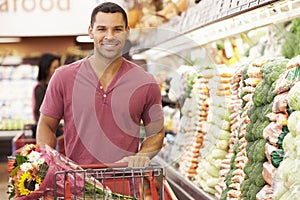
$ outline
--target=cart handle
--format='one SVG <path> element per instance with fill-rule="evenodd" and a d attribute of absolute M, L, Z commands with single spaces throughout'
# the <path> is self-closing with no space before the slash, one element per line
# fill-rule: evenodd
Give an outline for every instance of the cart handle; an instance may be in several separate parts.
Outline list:
<path fill-rule="evenodd" d="M 126 162 L 122 162 L 120 163 L 106 163 L 90 164 L 86 164 L 80 165 L 81 168 L 86 169 L 96 169 L 111 168 L 119 168 L 128 167 L 128 163 Z"/>

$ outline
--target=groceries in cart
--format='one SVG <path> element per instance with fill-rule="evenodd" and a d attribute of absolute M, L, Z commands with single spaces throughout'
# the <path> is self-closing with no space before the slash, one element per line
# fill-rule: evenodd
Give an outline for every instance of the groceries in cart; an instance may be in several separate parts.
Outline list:
<path fill-rule="evenodd" d="M 75 163 L 49 146 L 43 149 L 39 148 L 37 144 L 27 144 L 14 155 L 9 157 L 8 165 L 9 177 L 9 185 L 8 187 L 9 199 L 21 200 L 28 199 L 93 199 L 144 199 L 150 193 L 153 200 L 158 199 L 163 199 L 163 174 L 162 169 L 158 167 L 136 168 L 104 166 L 93 169 L 89 167 L 85 169 Z"/>

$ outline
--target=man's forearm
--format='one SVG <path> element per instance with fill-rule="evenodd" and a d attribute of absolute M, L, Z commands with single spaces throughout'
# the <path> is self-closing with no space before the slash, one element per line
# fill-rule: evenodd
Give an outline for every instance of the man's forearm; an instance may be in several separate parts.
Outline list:
<path fill-rule="evenodd" d="M 41 132 L 42 131 L 37 131 L 37 135 L 36 138 L 37 144 L 41 146 L 41 147 L 45 147 L 45 144 L 49 145 L 50 147 L 55 148 L 56 146 L 56 137 L 55 133 L 53 133 L 50 131 L 46 129 L 42 129 L 42 127 L 40 127 L 38 128 L 44 130 Z"/>
<path fill-rule="evenodd" d="M 154 157 L 161 149 L 163 144 L 164 136 L 165 138 L 165 134 L 164 127 L 161 131 L 153 135 L 146 138 L 145 139 L 141 145 L 140 149 L 136 155 L 145 156 L 149 157 L 150 159 Z"/>
<path fill-rule="evenodd" d="M 53 148 L 57 147 L 56 146 L 56 131 L 58 124 L 59 121 L 55 119 L 48 117 L 42 114 L 40 117 L 37 128 L 36 140 L 38 145 L 39 145 L 42 147 L 46 146 L 44 145 L 46 144 Z"/>

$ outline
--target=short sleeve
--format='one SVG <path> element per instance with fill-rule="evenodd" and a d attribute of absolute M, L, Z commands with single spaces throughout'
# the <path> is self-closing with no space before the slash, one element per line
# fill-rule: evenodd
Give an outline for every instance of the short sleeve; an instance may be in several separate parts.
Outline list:
<path fill-rule="evenodd" d="M 63 103 L 64 105 L 63 96 L 63 84 L 60 77 L 59 70 L 56 70 L 51 79 L 47 88 L 43 103 L 42 104 L 40 110 L 43 114 L 56 119 L 61 119 L 63 116 Z"/>
<path fill-rule="evenodd" d="M 155 122 L 163 119 L 164 117 L 162 106 L 162 100 L 160 88 L 158 84 L 157 83 L 153 83 L 149 85 L 149 88 L 147 94 L 146 102 L 142 116 L 142 119 L 145 126 L 152 122 Z"/>

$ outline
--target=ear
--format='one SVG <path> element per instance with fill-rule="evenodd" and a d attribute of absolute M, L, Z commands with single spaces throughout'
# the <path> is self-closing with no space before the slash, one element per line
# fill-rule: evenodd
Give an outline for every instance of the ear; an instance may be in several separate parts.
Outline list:
<path fill-rule="evenodd" d="M 88 31 L 90 38 L 90 39 L 94 39 L 94 37 L 92 31 L 93 28 L 90 26 L 89 25 Z"/>
<path fill-rule="evenodd" d="M 130 29 L 129 25 L 126 29 L 126 37 L 128 38 L 130 33 Z"/>

